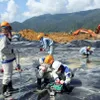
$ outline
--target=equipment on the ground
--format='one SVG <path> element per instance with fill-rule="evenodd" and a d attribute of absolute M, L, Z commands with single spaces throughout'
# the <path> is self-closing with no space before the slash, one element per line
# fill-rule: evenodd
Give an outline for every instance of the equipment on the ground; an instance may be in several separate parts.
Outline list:
<path fill-rule="evenodd" d="M 55 92 L 59 92 L 59 93 L 63 91 L 64 88 L 62 84 L 55 84 L 55 82 L 52 82 L 48 84 L 46 88 L 51 89 L 49 90 L 54 90 Z M 69 87 L 78 87 L 82 86 L 82 82 L 80 80 L 76 79 L 73 78 L 68 86 Z"/>
<path fill-rule="evenodd" d="M 50 87 L 49 89 L 56 92 L 60 92 L 58 93 L 62 92 L 63 88 L 63 85 L 61 84 L 60 84 L 51 83 L 47 85 Z"/>

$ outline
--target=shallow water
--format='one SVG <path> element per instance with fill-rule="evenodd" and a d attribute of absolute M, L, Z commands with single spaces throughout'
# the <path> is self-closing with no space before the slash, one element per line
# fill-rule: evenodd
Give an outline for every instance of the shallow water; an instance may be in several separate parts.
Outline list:
<path fill-rule="evenodd" d="M 92 57 L 92 60 L 90 57 L 89 61 L 91 62 L 85 63 L 87 65 L 85 67 L 88 69 L 94 68 L 98 66 L 98 68 L 100 64 L 100 60 L 99 57 Z M 79 68 L 83 65 L 82 64 L 79 58 L 74 58 L 76 59 L 68 59 L 67 61 L 68 65 L 67 63 L 68 67 L 69 67 L 73 69 L 75 68 Z"/>
<path fill-rule="evenodd" d="M 82 86 L 78 87 L 75 87 L 71 94 L 57 94 L 55 98 L 55 100 L 91 100 L 100 100 L 100 95 L 99 97 L 100 89 L 100 49 L 98 48 L 90 58 L 90 63 L 86 63 L 86 67 L 81 69 L 82 66 L 81 65 L 79 51 L 80 48 L 67 48 L 66 45 L 58 45 L 57 43 L 57 48 L 56 46 L 54 56 L 55 60 L 58 60 L 65 64 L 67 64 L 71 69 L 78 68 L 75 72 L 75 78 L 76 78 L 82 81 Z M 35 70 L 34 68 L 37 66 L 37 62 L 38 58 L 43 57 L 48 54 L 45 52 L 39 52 L 39 48 L 37 47 L 38 43 L 36 42 L 28 42 L 22 43 L 24 42 L 18 42 L 20 43 L 15 43 L 15 47 L 20 51 L 20 63 L 23 70 L 22 75 L 22 84 L 20 84 L 20 83 L 20 78 L 19 73 L 14 70 L 13 81 L 13 83 L 14 87 L 18 87 L 19 89 L 19 85 L 22 85 L 20 86 L 24 88 L 22 89 L 25 90 L 20 93 L 20 97 L 19 94 L 14 94 L 13 97 L 18 100 L 18 99 L 23 100 L 37 100 L 37 95 L 34 93 L 30 92 L 30 90 L 34 90 L 36 88 L 35 81 L 36 81 Z M 48 95 L 46 95 L 40 100 L 48 100 L 50 99 Z M 0 72 L 0 85 L 1 87 L 1 83 L 2 75 Z"/>

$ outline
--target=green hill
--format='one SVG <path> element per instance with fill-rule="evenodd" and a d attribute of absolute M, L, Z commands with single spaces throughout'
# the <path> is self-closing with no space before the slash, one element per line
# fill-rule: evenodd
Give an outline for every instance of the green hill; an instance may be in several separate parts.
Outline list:
<path fill-rule="evenodd" d="M 51 14 L 42 15 L 37 17 L 33 17 L 24 21 L 23 23 L 15 22 L 11 23 L 12 27 L 13 27 L 14 31 L 18 31 L 24 29 L 32 29 L 38 32 L 42 32 L 40 31 L 45 32 L 68 32 L 72 30 L 73 31 L 80 28 L 89 28 L 93 30 L 95 29 L 100 22 L 100 9 L 96 9 L 94 10 L 84 11 L 73 13 L 61 14 L 49 15 Z"/>

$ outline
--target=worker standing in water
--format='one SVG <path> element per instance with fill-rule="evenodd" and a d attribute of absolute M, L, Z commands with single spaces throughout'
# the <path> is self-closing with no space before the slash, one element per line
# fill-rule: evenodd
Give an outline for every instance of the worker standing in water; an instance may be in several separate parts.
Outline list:
<path fill-rule="evenodd" d="M 46 38 L 45 38 L 43 33 L 39 34 L 37 37 L 37 39 L 40 40 L 40 45 L 41 43 L 40 50 L 41 51 L 43 51 L 48 50 L 48 54 L 52 55 L 53 53 L 54 46 L 53 48 L 54 43 L 52 39 Z"/>
<path fill-rule="evenodd" d="M 94 51 L 91 47 L 92 46 L 85 46 L 87 47 L 82 47 L 79 52 L 81 55 L 80 62 L 81 60 L 81 66 L 82 68 L 86 68 L 86 64 L 90 62 L 89 57 Z"/>
<path fill-rule="evenodd" d="M 11 95 L 12 91 L 17 90 L 13 88 L 12 83 L 12 79 L 13 65 L 13 61 L 16 59 L 13 47 L 12 48 L 11 40 L 12 36 L 11 32 L 12 28 L 8 22 L 5 21 L 1 23 L 1 27 L 0 40 L 0 57 L 3 70 L 4 70 L 2 84 L 2 93 L 4 97 L 7 97 Z"/>

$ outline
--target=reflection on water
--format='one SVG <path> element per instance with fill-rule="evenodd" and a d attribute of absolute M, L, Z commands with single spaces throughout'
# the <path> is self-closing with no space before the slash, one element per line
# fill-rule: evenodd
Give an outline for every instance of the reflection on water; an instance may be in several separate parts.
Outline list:
<path fill-rule="evenodd" d="M 68 63 L 67 64 L 71 69 L 78 68 L 88 69 L 98 67 L 96 66 L 100 65 L 100 59 L 95 57 L 91 57 L 93 58 L 89 58 L 88 62 L 86 58 L 82 58 L 68 59 L 67 61 Z"/>
<path fill-rule="evenodd" d="M 59 44 L 57 48 L 56 48 L 54 56 L 56 60 L 60 60 L 61 62 L 65 62 L 68 66 L 69 67 L 73 69 L 76 68 L 82 68 L 83 65 L 83 68 L 87 68 L 83 71 L 79 70 L 76 70 L 75 74 L 75 78 L 76 78 L 82 81 L 82 86 L 80 87 L 75 87 L 72 92 L 71 94 L 58 94 L 56 95 L 55 100 L 100 100 L 100 67 L 100 49 L 97 49 L 93 56 L 90 57 L 90 62 L 88 63 L 84 62 L 86 61 L 84 60 L 81 62 L 79 55 L 79 49 L 81 48 L 71 48 L 67 49 L 66 46 L 63 45 L 59 46 Z M 34 67 L 36 66 L 35 61 L 39 60 L 38 59 L 38 58 L 43 57 L 46 55 L 47 55 L 47 53 L 41 52 L 39 52 L 39 48 L 36 46 L 39 44 L 35 43 L 29 44 L 27 49 L 27 42 L 23 43 L 22 41 L 22 43 L 18 43 L 16 44 L 16 48 L 18 48 L 20 52 L 20 58 L 21 66 L 24 70 L 23 69 L 22 76 L 24 80 L 25 78 L 25 82 L 26 82 L 28 78 L 30 79 L 32 76 L 33 80 L 29 81 L 27 83 L 24 83 L 30 85 L 31 83 L 31 81 L 34 83 L 36 79 L 34 72 Z M 29 94 L 29 97 L 23 95 L 25 93 L 22 93 L 22 95 L 25 99 L 21 99 L 24 100 L 37 100 L 36 97 L 37 94 L 36 94 L 32 92 L 32 99 Z M 15 78 L 18 77 L 19 77 L 19 73 L 14 73 L 16 74 L 15 76 L 13 75 L 14 80 L 18 81 L 19 83 L 19 78 Z M 48 94 L 47 96 L 45 96 L 40 100 L 49 100 Z M 0 87 L 1 85 L 1 80 L 0 82 Z M 29 46 L 30 44 L 31 46 L 30 48 Z M 34 89 L 33 87 L 30 89 Z M 16 97 L 19 98 L 19 96 Z M 55 99 L 54 98 L 50 98 L 53 99 Z M 34 62 L 34 66 L 33 64 Z M 29 74 L 30 72 L 30 76 Z M 0 78 L 2 78 L 1 76 Z M 13 85 L 15 85 L 14 83 Z"/>

